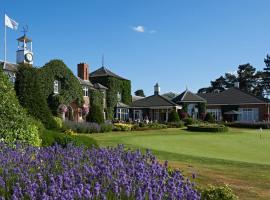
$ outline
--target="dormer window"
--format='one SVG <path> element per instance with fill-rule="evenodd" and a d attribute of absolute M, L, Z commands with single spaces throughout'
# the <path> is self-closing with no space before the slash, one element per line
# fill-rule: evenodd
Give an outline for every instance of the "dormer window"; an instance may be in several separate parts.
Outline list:
<path fill-rule="evenodd" d="M 83 86 L 83 89 L 84 97 L 88 97 L 89 95 L 88 87 L 87 86 Z"/>
<path fill-rule="evenodd" d="M 59 82 L 60 81 L 56 80 L 54 82 L 54 94 L 59 94 Z"/>

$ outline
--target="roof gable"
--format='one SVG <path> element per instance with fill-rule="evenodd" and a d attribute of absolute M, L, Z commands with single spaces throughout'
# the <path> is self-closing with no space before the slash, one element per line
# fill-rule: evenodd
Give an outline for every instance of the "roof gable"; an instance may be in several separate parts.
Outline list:
<path fill-rule="evenodd" d="M 207 104 L 210 105 L 230 105 L 249 104 L 264 104 L 269 103 L 269 100 L 259 97 L 257 97 L 244 91 L 234 87 L 232 87 L 220 93 L 214 93 L 198 94 L 198 95 L 207 100 Z"/>
<path fill-rule="evenodd" d="M 89 76 L 93 78 L 94 77 L 98 77 L 109 76 L 114 77 L 119 79 L 128 80 L 114 73 L 108 69 L 104 67 L 102 67 L 98 69 L 91 73 L 90 74 Z"/>
<path fill-rule="evenodd" d="M 175 103 L 167 99 L 162 96 L 158 95 L 151 95 L 153 96 L 146 97 L 142 99 L 132 102 L 131 107 L 147 108 L 148 107 L 160 107 L 165 106 L 163 107 L 178 106 Z"/>
<path fill-rule="evenodd" d="M 179 95 L 172 99 L 172 101 L 176 103 L 189 102 L 205 102 L 207 101 L 203 98 L 195 94 L 188 90 L 186 90 Z"/>

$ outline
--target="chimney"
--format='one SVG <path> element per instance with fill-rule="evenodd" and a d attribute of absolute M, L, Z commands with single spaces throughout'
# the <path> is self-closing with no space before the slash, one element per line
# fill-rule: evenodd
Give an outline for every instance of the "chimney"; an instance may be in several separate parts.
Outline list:
<path fill-rule="evenodd" d="M 154 87 L 154 95 L 159 95 L 160 91 L 160 87 L 158 83 L 156 83 L 156 85 Z"/>
<path fill-rule="evenodd" d="M 89 80 L 89 73 L 88 64 L 84 63 L 79 63 L 77 66 L 77 76 L 83 80 Z"/>
<path fill-rule="evenodd" d="M 237 81 L 238 82 L 234 82 L 234 86 L 235 88 L 239 88 L 239 82 Z"/>

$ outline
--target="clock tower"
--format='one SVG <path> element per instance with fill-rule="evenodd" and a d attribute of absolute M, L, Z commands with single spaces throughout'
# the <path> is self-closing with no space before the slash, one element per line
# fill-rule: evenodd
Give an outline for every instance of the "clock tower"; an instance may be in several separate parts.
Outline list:
<path fill-rule="evenodd" d="M 23 36 L 17 39 L 18 43 L 18 47 L 16 59 L 17 64 L 21 64 L 21 63 L 25 64 L 29 64 L 32 65 L 33 63 L 33 59 L 32 44 L 32 40 L 29 38 L 24 34 Z"/>

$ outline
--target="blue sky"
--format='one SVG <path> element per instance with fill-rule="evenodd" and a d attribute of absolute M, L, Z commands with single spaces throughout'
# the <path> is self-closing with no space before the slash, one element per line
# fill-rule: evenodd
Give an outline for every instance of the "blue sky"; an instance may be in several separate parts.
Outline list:
<path fill-rule="evenodd" d="M 158 81 L 160 85 L 162 93 L 171 91 L 181 93 L 186 87 L 195 92 L 201 87 L 208 86 L 210 81 L 227 72 L 236 71 L 238 65 L 249 62 L 260 71 L 264 66 L 263 58 L 270 52 L 270 0 L 226 0 L 221 1 L 211 0 L 125 0 L 81 0 L 71 1 L 57 0 L 36 1 L 0 0 L 0 15 L 4 20 L 4 13 L 20 23 L 19 31 L 7 30 L 7 36 L 8 60 L 14 62 L 17 45 L 16 40 L 21 34 L 22 25 L 28 24 L 29 28 L 28 36 L 33 39 L 34 57 L 34 65 L 42 66 L 51 59 L 56 58 L 62 59 L 76 74 L 76 63 L 84 62 L 89 63 L 91 72 L 100 67 L 102 54 L 105 54 L 105 66 L 114 72 L 131 80 L 132 84 L 132 91 L 143 88 L 147 95 L 151 95 L 153 91 L 153 85 Z M 0 42 L 0 59 L 3 59 L 3 38 Z M 0 28 L 0 38 L 4 37 L 3 24 Z"/>

